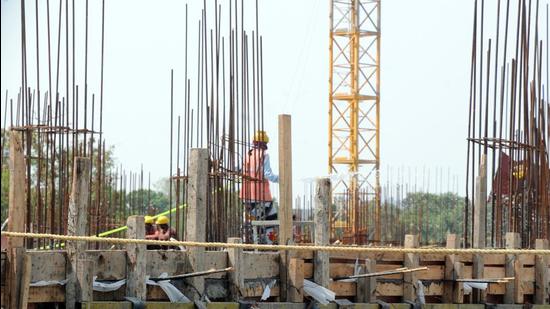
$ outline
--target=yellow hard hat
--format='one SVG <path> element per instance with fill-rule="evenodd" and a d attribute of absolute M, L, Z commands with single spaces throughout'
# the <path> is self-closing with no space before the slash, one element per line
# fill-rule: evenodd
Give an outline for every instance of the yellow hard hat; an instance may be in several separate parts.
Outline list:
<path fill-rule="evenodd" d="M 164 216 L 159 216 L 156 221 L 156 224 L 159 225 L 164 224 L 168 224 L 169 222 L 169 221 L 168 217 Z"/>
<path fill-rule="evenodd" d="M 258 142 L 262 142 L 267 143 L 269 142 L 269 138 L 266 132 L 262 130 L 259 130 L 255 132 L 253 139 L 253 141 Z"/>
<path fill-rule="evenodd" d="M 153 224 L 154 222 L 154 220 L 152 216 L 145 216 L 144 219 L 145 224 Z"/>

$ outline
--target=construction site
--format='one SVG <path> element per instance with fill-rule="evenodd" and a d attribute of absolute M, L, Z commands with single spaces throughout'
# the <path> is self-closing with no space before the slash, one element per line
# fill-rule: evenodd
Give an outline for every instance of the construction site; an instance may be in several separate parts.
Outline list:
<path fill-rule="evenodd" d="M 294 28 L 322 29 L 328 56 L 320 70 L 329 78 L 313 91 L 322 93 L 323 101 L 314 103 L 327 117 L 319 132 L 313 128 L 306 139 L 327 141 L 319 148 L 297 137 L 305 122 L 319 122 L 298 102 L 278 102 L 270 89 L 292 95 L 306 90 L 309 80 L 296 74 L 286 82 L 270 76 L 275 65 L 284 67 L 285 43 L 271 39 L 273 25 L 264 22 L 274 5 L 265 0 L 211 0 L 178 3 L 179 7 L 159 15 L 154 3 L 132 3 L 120 17 L 113 1 L 10 0 L 2 2 L 2 40 L 1 169 L 2 183 L 1 308 L 333 308 L 408 309 L 550 309 L 550 92 L 549 3 L 544 0 L 469 0 L 453 4 L 467 9 L 468 25 L 457 31 L 466 34 L 469 45 L 452 55 L 441 56 L 446 63 L 468 58 L 467 81 L 460 74 L 462 93 L 448 95 L 461 104 L 464 126 L 452 127 L 452 121 L 443 119 L 461 139 L 433 140 L 430 148 L 398 149 L 403 160 L 385 168 L 382 147 L 390 147 L 392 133 L 381 130 L 386 94 L 406 91 L 382 86 L 384 70 L 393 63 L 384 61 L 382 11 L 387 0 L 314 0 L 316 6 L 329 7 L 323 24 L 282 16 Z M 152 17 L 137 23 L 174 22 L 175 27 L 154 35 L 162 42 L 180 41 L 176 60 L 167 46 L 143 47 L 159 61 L 131 63 L 135 71 L 124 70 L 122 61 L 106 61 L 112 54 L 129 53 L 120 46 L 146 35 L 141 25 L 133 24 L 142 10 Z M 426 160 L 422 168 L 407 166 L 409 157 L 424 151 L 461 159 L 458 172 Z M 139 108 L 150 114 L 151 122 L 139 126 L 165 130 L 150 138 L 140 136 L 131 125 Z M 117 47 L 109 46 L 109 38 L 113 20 L 124 25 L 125 42 Z M 308 178 L 303 177 L 304 166 L 320 157 L 324 166 Z M 165 61 L 177 63 L 158 77 L 147 71 Z M 137 141 L 140 151 L 119 156 L 117 151 Z M 115 113 L 125 95 L 132 103 L 121 113 Z M 307 67 L 310 55 L 296 52 L 297 61 Z M 127 89 L 112 72 L 132 81 L 134 89 Z M 415 121 L 420 125 L 439 117 L 435 112 Z M 148 92 L 164 93 L 158 101 L 150 102 Z M 412 95 L 409 102 L 396 102 L 408 106 L 424 99 Z M 387 131 L 418 131 L 404 125 Z M 383 119 L 408 116 L 392 114 L 390 107 Z M 422 67 L 440 66 L 435 58 L 432 64 L 423 62 Z M 427 93 L 432 92 L 430 79 L 424 81 Z M 461 144 L 460 155 L 448 144 Z M 433 28 L 449 29 L 444 20 Z M 303 50 L 316 39 L 305 38 Z M 430 131 L 418 139 L 431 139 Z M 297 153 L 307 147 L 312 154 Z"/>

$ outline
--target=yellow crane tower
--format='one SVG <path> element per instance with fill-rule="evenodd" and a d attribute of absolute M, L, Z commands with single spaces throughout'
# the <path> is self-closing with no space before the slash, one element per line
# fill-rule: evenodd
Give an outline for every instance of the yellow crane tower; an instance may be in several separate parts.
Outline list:
<path fill-rule="evenodd" d="M 380 13 L 380 0 L 331 0 L 330 21 L 329 126 L 329 173 L 338 177 L 333 183 L 332 198 L 335 207 L 331 214 L 331 228 L 333 240 L 338 239 L 348 243 L 364 244 L 368 241 L 381 242 L 379 169 L 380 163 Z"/>

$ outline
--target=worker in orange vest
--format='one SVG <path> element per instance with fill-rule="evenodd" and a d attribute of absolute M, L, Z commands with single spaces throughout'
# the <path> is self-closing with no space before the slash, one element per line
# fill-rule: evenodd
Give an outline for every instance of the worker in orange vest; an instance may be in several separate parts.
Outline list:
<path fill-rule="evenodd" d="M 269 157 L 267 153 L 269 138 L 265 131 L 259 130 L 255 132 L 253 139 L 253 148 L 249 150 L 244 159 L 243 170 L 243 179 L 240 197 L 244 204 L 248 221 L 253 220 L 277 220 L 277 209 L 273 205 L 273 201 L 270 190 L 269 181 L 278 183 L 279 177 L 271 169 Z M 276 231 L 275 227 L 269 226 L 262 229 L 259 239 L 254 240 L 254 242 L 271 244 L 276 238 Z M 250 231 L 244 234 L 251 235 Z M 252 229 L 249 225 L 246 229 Z"/>

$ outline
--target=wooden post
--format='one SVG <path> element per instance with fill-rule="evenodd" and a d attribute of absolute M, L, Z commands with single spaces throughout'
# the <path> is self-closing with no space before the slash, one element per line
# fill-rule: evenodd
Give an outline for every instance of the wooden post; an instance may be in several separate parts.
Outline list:
<path fill-rule="evenodd" d="M 32 259 L 29 254 L 25 254 L 23 259 L 22 266 L 21 284 L 20 289 L 19 300 L 20 308 L 26 309 L 28 306 L 28 302 L 31 277 L 32 263 Z"/>
<path fill-rule="evenodd" d="M 514 304 L 516 299 L 516 288 L 519 288 L 518 284 L 516 284 L 520 282 L 519 274 L 516 274 L 516 263 L 517 257 L 513 254 L 507 254 L 505 258 L 505 277 L 515 277 L 515 280 L 512 280 L 508 283 L 506 283 L 504 298 L 504 303 L 509 304 Z M 520 237 L 519 233 L 512 233 L 508 232 L 505 237 L 505 241 L 506 249 L 515 249 L 519 248 L 520 241 Z"/>
<path fill-rule="evenodd" d="M 487 179 L 486 175 L 487 171 L 486 164 L 486 155 L 482 154 L 480 159 L 479 174 L 476 178 L 476 187 L 474 205 L 473 248 L 485 248 L 486 244 L 486 233 L 485 229 L 486 219 L 486 212 L 487 190 Z"/>
<path fill-rule="evenodd" d="M 487 191 L 487 178 L 486 155 L 482 154 L 480 159 L 479 174 L 476 178 L 474 203 L 473 242 L 473 248 L 486 248 L 486 213 Z M 472 274 L 473 278 L 480 279 L 484 277 L 484 257 L 477 254 L 473 256 L 473 265 Z M 472 292 L 472 298 L 475 303 L 484 303 L 486 292 L 475 289 Z"/>
<path fill-rule="evenodd" d="M 9 188 L 8 231 L 15 232 L 25 232 L 26 207 L 25 175 L 25 160 L 23 151 L 22 136 L 22 132 L 10 131 L 9 171 L 10 169 L 9 182 Z M 7 253 L 8 272 L 6 278 L 6 292 L 8 308 L 18 308 L 21 277 L 22 273 L 21 271 L 25 249 L 24 248 L 24 238 L 14 237 L 7 240 Z"/>
<path fill-rule="evenodd" d="M 547 256 L 539 255 L 535 255 L 535 304 L 549 304 L 550 293 L 548 271 L 550 267 L 550 260 Z M 549 243 L 548 239 L 536 239 L 535 245 L 536 249 L 549 249 Z"/>
<path fill-rule="evenodd" d="M 293 236 L 292 229 L 293 225 L 292 220 L 292 203 L 293 199 L 292 192 L 292 153 L 291 130 L 291 116 L 283 114 L 278 116 L 279 136 L 279 203 L 279 244 L 287 244 L 291 241 Z M 282 301 L 286 301 L 289 287 L 289 271 L 288 266 L 289 260 L 288 251 L 280 251 L 280 277 L 281 281 L 280 296 Z"/>
<path fill-rule="evenodd" d="M 206 217 L 208 178 L 208 166 L 209 154 L 207 149 L 191 149 L 189 165 L 188 180 L 188 213 L 186 229 L 187 241 L 206 242 Z M 204 257 L 205 247 L 188 247 L 187 252 L 191 272 L 204 271 Z M 187 284 L 195 287 L 188 292 L 193 300 L 200 300 L 205 289 L 203 276 L 186 279 Z"/>
<path fill-rule="evenodd" d="M 453 281 L 458 278 L 456 276 L 455 264 L 457 261 L 457 255 L 445 255 L 445 279 L 443 295 L 443 303 L 453 303 L 454 299 L 454 293 L 457 283 Z M 446 248 L 451 249 L 455 249 L 459 248 L 459 243 L 457 240 L 457 234 L 448 234 L 447 237 Z"/>
<path fill-rule="evenodd" d="M 330 179 L 326 178 L 316 179 L 316 184 L 314 201 L 315 245 L 322 246 L 329 245 L 329 238 L 330 234 L 329 223 L 330 197 L 331 185 Z M 324 251 L 316 251 L 314 254 L 314 282 L 326 288 L 329 288 L 330 278 L 330 272 L 329 253 Z"/>
<path fill-rule="evenodd" d="M 303 259 L 295 258 L 291 258 L 289 262 L 289 277 L 290 285 L 289 283 L 288 301 L 296 303 L 302 303 L 303 301 L 304 272 L 303 267 L 304 263 Z"/>
<path fill-rule="evenodd" d="M 240 300 L 241 296 L 247 296 L 243 295 L 244 287 L 243 267 L 242 262 L 243 254 L 243 250 L 239 248 L 228 248 L 228 256 L 229 266 L 233 267 L 233 271 L 229 272 L 229 277 L 230 293 L 233 301 L 237 301 Z M 233 238 L 229 238 L 227 243 L 242 243 L 242 239 L 237 237 Z"/>
<path fill-rule="evenodd" d="M 376 299 L 376 294 L 375 296 L 376 286 L 377 282 L 376 277 L 363 277 L 357 279 L 356 290 L 356 302 L 361 303 L 373 303 Z M 372 273 L 376 271 L 376 260 L 372 259 L 366 259 L 363 265 L 365 274 Z"/>
<path fill-rule="evenodd" d="M 416 272 L 404 273 L 404 290 L 403 297 L 405 301 L 409 301 L 416 302 L 417 294 L 416 296 L 417 282 L 417 277 L 415 273 Z M 419 259 L 417 255 L 412 253 L 406 253 L 404 256 L 404 267 L 415 268 L 419 266 Z M 404 248 L 417 248 L 419 245 L 419 240 L 418 235 L 407 234 L 405 237 Z"/>
<path fill-rule="evenodd" d="M 9 172 L 9 206 L 8 213 L 9 217 L 8 226 L 8 231 L 15 232 L 25 232 L 26 220 L 26 198 L 25 181 L 26 177 L 25 170 L 25 160 L 23 151 L 22 136 L 22 132 L 10 131 Z M 19 248 L 24 246 L 24 238 L 18 237 L 8 237 L 8 248 Z"/>
<path fill-rule="evenodd" d="M 86 259 L 79 259 L 77 263 L 77 281 L 79 282 L 80 290 L 80 298 L 81 302 L 91 302 L 93 299 L 93 283 L 94 267 L 95 261 L 90 259 L 84 258 Z"/>
<path fill-rule="evenodd" d="M 73 236 L 86 236 L 88 224 L 88 204 L 90 188 L 90 170 L 91 162 L 89 158 L 80 157 L 76 157 L 74 163 L 74 168 L 68 214 L 67 234 Z M 65 303 L 67 308 L 75 308 L 75 303 L 78 302 L 92 301 L 92 294 L 88 292 L 92 288 L 89 279 L 91 275 L 85 273 L 89 268 L 79 270 L 80 260 L 86 260 L 86 255 L 87 243 L 83 242 L 67 241 L 65 245 L 67 255 L 66 276 L 68 280 L 66 287 L 66 299 Z"/>
<path fill-rule="evenodd" d="M 146 245 L 130 243 L 126 245 L 127 257 L 127 272 L 126 295 L 130 297 L 134 297 L 144 301 L 146 300 L 146 284 L 145 280 L 146 276 Z M 145 239 L 145 229 L 144 216 L 130 216 L 127 220 L 127 239 Z"/>

